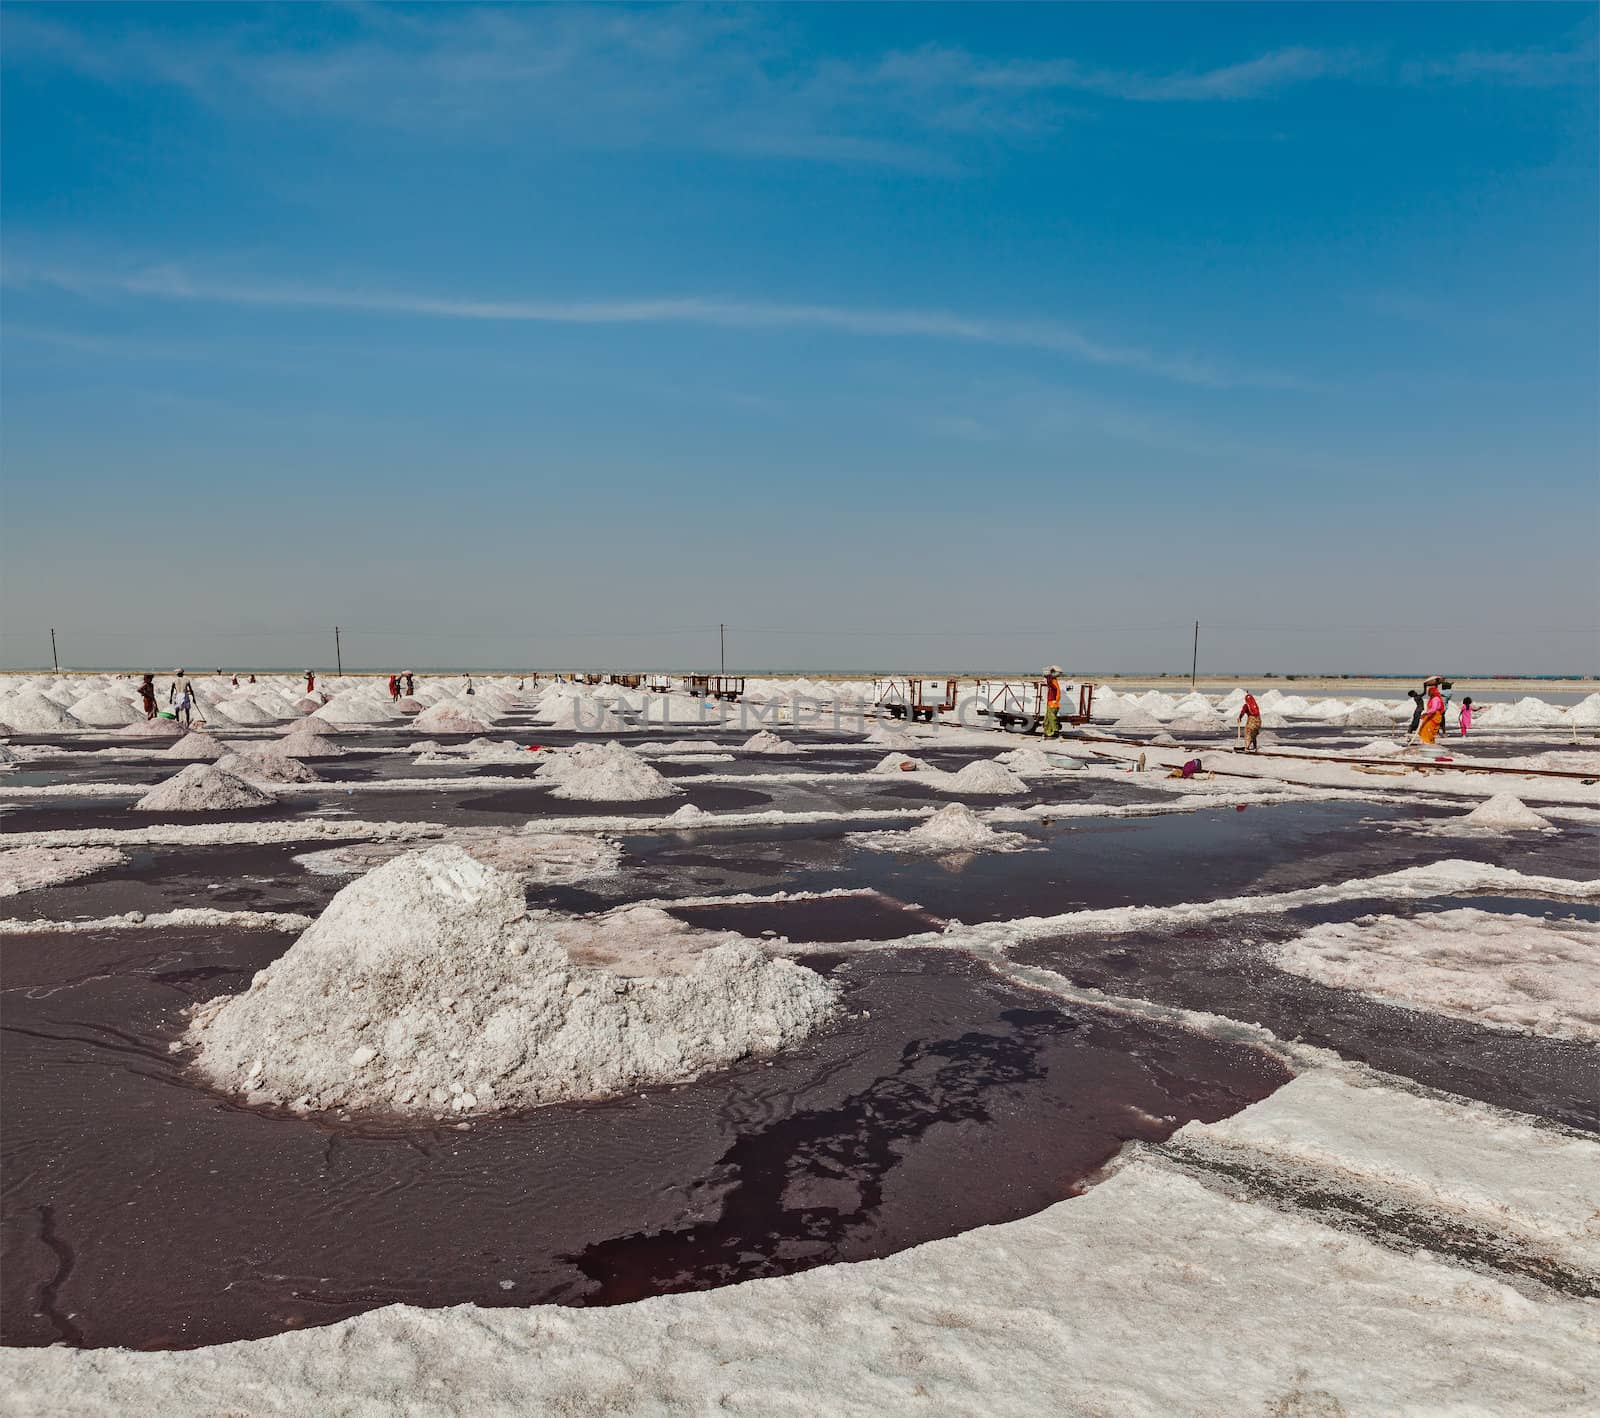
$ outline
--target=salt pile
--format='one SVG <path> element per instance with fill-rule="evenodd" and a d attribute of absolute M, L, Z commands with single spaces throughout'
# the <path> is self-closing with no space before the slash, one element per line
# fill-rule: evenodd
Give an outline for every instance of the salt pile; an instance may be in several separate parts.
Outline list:
<path fill-rule="evenodd" d="M 779 754 L 798 752 L 797 745 L 765 729 L 758 731 L 741 745 L 741 750 L 745 752 Z"/>
<path fill-rule="evenodd" d="M 887 774 L 911 771 L 929 771 L 929 766 L 924 760 L 902 753 L 891 753 L 883 758 L 870 772 L 874 774 Z"/>
<path fill-rule="evenodd" d="M 1026 793 L 1028 789 L 1023 781 L 1003 765 L 992 760 L 976 760 L 935 784 L 941 791 L 971 795 L 992 796 L 1014 796 Z"/>
<path fill-rule="evenodd" d="M 314 711 L 309 717 L 335 724 L 357 725 L 390 721 L 399 717 L 388 703 L 370 695 L 354 692 L 342 692 Z"/>
<path fill-rule="evenodd" d="M 197 1071 L 211 1083 L 252 1102 L 425 1117 L 526 1108 L 569 1099 L 615 1096 L 647 1085 L 682 1081 L 754 1054 L 769 1054 L 797 1042 L 830 1018 L 837 991 L 815 973 L 786 960 L 769 960 L 753 941 L 689 929 L 654 911 L 642 932 L 646 944 L 674 937 L 682 944 L 670 960 L 650 959 L 652 973 L 636 974 L 577 963 L 559 938 L 575 932 L 593 957 L 629 956 L 640 943 L 640 922 L 624 918 L 564 925 L 554 917 L 527 915 L 521 879 L 483 865 L 457 847 L 443 846 L 397 858 L 343 889 L 283 957 L 257 974 L 245 994 L 218 998 L 196 1010 L 188 1035 Z"/>
<path fill-rule="evenodd" d="M 1561 726 L 1567 721 L 1561 709 L 1534 697 L 1525 697 L 1512 704 L 1497 703 L 1481 706 L 1478 711 L 1479 723 L 1489 725 L 1496 729 L 1514 728 L 1543 728 Z"/>
<path fill-rule="evenodd" d="M 997 832 L 964 804 L 952 803 L 940 809 L 925 821 L 908 831 L 859 834 L 855 840 L 873 849 L 907 852 L 953 852 L 1010 851 L 1027 844 L 1028 839 L 1020 834 Z"/>
<path fill-rule="evenodd" d="M 1600 691 L 1587 696 L 1569 711 L 1568 722 L 1575 727 L 1600 728 Z"/>
<path fill-rule="evenodd" d="M 1536 831 L 1552 829 L 1552 823 L 1526 805 L 1509 791 L 1493 795 L 1478 807 L 1454 820 L 1452 824 L 1475 829 L 1502 831 Z"/>
<path fill-rule="evenodd" d="M 308 719 L 299 722 L 279 740 L 256 750 L 261 754 L 294 759 L 323 759 L 343 756 L 345 751 L 316 721 Z"/>
<path fill-rule="evenodd" d="M 1080 766 L 1077 760 L 1065 756 L 1052 754 L 1033 747 L 1025 747 L 1006 752 L 998 756 L 997 761 L 1007 766 L 1015 774 L 1024 775 L 1048 773 L 1061 769 L 1074 769 Z"/>
<path fill-rule="evenodd" d="M 104 690 L 96 690 L 75 701 L 68 711 L 81 723 L 95 727 L 121 727 L 144 719 L 144 713 L 127 699 L 119 698 Z"/>
<path fill-rule="evenodd" d="M 1123 714 L 1114 721 L 1112 727 L 1120 732 L 1145 732 L 1161 729 L 1161 722 L 1142 707 L 1136 707 Z"/>
<path fill-rule="evenodd" d="M 412 721 L 414 727 L 422 732 L 452 734 L 465 733 L 480 735 L 493 725 L 489 715 L 455 701 L 444 701 L 420 712 Z"/>
<path fill-rule="evenodd" d="M 62 706 L 37 689 L 26 688 L 5 699 L 3 707 L 4 719 L 14 732 L 24 734 L 46 734 L 83 729 L 84 725 Z"/>
<path fill-rule="evenodd" d="M 239 777 L 207 763 L 192 763 L 177 774 L 159 784 L 132 805 L 136 811 L 175 811 L 196 812 L 255 808 L 271 805 L 274 801 L 272 796 Z"/>
<path fill-rule="evenodd" d="M 217 761 L 230 752 L 222 742 L 210 734 L 200 731 L 191 731 L 164 750 L 164 757 L 192 761 Z"/>
<path fill-rule="evenodd" d="M 1389 727 L 1394 721 L 1394 711 L 1370 700 L 1353 702 L 1341 721 L 1344 726 L 1349 728 L 1378 729 Z"/>
<path fill-rule="evenodd" d="M 665 777 L 639 755 L 613 740 L 603 745 L 582 745 L 550 759 L 541 770 L 538 776 L 558 782 L 552 794 L 565 799 L 599 801 L 639 801 L 676 796 L 678 792 Z"/>
<path fill-rule="evenodd" d="M 113 731 L 116 736 L 132 738 L 164 738 L 176 740 L 184 736 L 187 731 L 174 720 L 158 717 L 149 720 L 139 719 Z"/>
<path fill-rule="evenodd" d="M 219 769 L 254 782 L 291 783 L 309 783 L 323 781 L 317 773 L 297 758 L 280 755 L 268 749 L 257 752 L 230 752 L 216 764 Z"/>
<path fill-rule="evenodd" d="M 217 707 L 226 718 L 227 722 L 237 726 L 252 727 L 267 725 L 275 722 L 278 716 L 269 713 L 251 699 L 244 696 L 236 696 L 220 702 Z"/>

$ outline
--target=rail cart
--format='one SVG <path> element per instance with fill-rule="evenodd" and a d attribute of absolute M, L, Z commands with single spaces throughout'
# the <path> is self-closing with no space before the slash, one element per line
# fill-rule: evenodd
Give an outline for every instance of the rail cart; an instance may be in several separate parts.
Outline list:
<path fill-rule="evenodd" d="M 692 674 L 687 677 L 686 684 L 687 691 L 692 695 L 707 698 L 711 697 L 710 676 L 706 674 Z"/>
<path fill-rule="evenodd" d="M 745 691 L 745 677 L 739 676 L 716 675 L 709 677 L 709 695 L 718 700 L 734 701 L 739 699 Z"/>
<path fill-rule="evenodd" d="M 655 674 L 645 677 L 645 687 L 649 693 L 664 694 L 671 692 L 673 685 L 672 677 L 664 674 Z"/>
<path fill-rule="evenodd" d="M 956 706 L 957 681 L 953 678 L 943 681 L 911 677 L 874 680 L 874 706 L 886 711 L 893 717 L 931 722 L 936 713 L 952 712 Z"/>
<path fill-rule="evenodd" d="M 1046 688 L 1043 678 L 1029 681 L 981 681 L 977 693 L 987 702 L 987 707 L 980 707 L 977 713 L 991 717 L 1007 730 L 1020 727 L 1026 733 L 1036 732 L 1042 722 L 1046 707 Z M 1058 722 L 1079 727 L 1091 720 L 1095 685 L 1086 682 L 1079 685 L 1077 713 L 1066 712 L 1058 713 Z M 1071 686 L 1063 683 L 1063 711 L 1068 708 L 1067 694 Z"/>
<path fill-rule="evenodd" d="M 643 682 L 643 676 L 639 674 L 612 674 L 606 677 L 610 683 L 623 688 L 632 689 L 639 689 Z"/>

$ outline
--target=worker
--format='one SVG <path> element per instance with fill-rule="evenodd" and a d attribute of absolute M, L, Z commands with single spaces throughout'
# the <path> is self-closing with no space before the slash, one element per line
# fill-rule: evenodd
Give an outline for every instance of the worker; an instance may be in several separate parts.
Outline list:
<path fill-rule="evenodd" d="M 169 701 L 174 703 L 175 718 L 186 728 L 190 727 L 193 709 L 196 702 L 196 697 L 191 683 L 185 675 L 184 671 L 179 670 L 180 681 L 174 683 Z"/>
<path fill-rule="evenodd" d="M 1474 714 L 1473 699 L 1469 696 L 1464 698 L 1459 711 L 1459 732 L 1462 737 L 1466 737 L 1472 725 Z"/>
<path fill-rule="evenodd" d="M 1408 697 L 1413 701 L 1413 708 L 1407 732 L 1407 741 L 1416 734 L 1425 708 L 1425 702 L 1420 690 L 1407 690 Z"/>
<path fill-rule="evenodd" d="M 139 692 L 144 710 L 146 720 L 153 720 L 157 713 L 157 703 L 153 672 L 145 672 L 139 687 Z"/>
<path fill-rule="evenodd" d="M 1240 708 L 1238 719 L 1244 724 L 1244 750 L 1251 753 L 1259 752 L 1258 741 L 1262 717 L 1259 705 L 1252 693 L 1246 692 Z"/>
<path fill-rule="evenodd" d="M 313 671 L 307 669 L 306 674 L 305 695 L 309 696 L 314 693 L 315 685 L 315 676 Z"/>
<path fill-rule="evenodd" d="M 1061 685 L 1059 677 L 1062 672 L 1061 667 L 1053 665 L 1045 669 L 1045 712 L 1043 722 L 1043 736 L 1049 740 L 1059 736 L 1059 713 L 1061 701 Z"/>
<path fill-rule="evenodd" d="M 1438 681 L 1433 681 L 1430 686 L 1426 707 L 1419 722 L 1418 736 L 1424 743 L 1433 744 L 1437 738 L 1442 727 L 1445 711 L 1445 702 Z"/>
<path fill-rule="evenodd" d="M 401 694 L 401 688 L 400 677 L 396 674 L 391 674 L 388 678 L 388 690 L 392 701 L 397 701 Z"/>

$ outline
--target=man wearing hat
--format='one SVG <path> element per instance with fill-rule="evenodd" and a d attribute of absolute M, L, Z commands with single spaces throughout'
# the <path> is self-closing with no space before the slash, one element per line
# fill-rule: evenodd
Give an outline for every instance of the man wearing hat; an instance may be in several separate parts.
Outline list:
<path fill-rule="evenodd" d="M 1059 724 L 1058 719 L 1061 700 L 1061 686 L 1059 677 L 1063 672 L 1061 667 L 1053 665 L 1045 669 L 1045 713 L 1043 723 L 1043 737 L 1054 738 L 1059 735 Z"/>

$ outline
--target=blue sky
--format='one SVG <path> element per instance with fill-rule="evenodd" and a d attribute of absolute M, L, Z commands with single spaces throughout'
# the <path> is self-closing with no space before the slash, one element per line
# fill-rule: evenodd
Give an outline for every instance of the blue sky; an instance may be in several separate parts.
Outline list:
<path fill-rule="evenodd" d="M 7 4 L 3 7 L 3 663 L 38 664 L 55 624 L 74 663 L 323 663 L 339 621 L 354 664 L 711 664 L 720 621 L 742 666 L 1186 669 L 1194 618 L 1212 671 L 1595 672 L 1597 654 L 1597 32 L 1593 5 L 866 6 L 636 8 Z"/>

